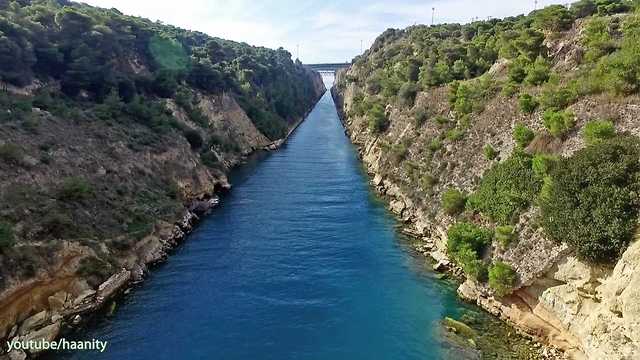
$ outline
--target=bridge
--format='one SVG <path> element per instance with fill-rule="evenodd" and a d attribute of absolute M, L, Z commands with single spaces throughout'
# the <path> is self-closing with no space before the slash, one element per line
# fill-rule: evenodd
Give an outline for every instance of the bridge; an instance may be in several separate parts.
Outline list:
<path fill-rule="evenodd" d="M 322 64 L 305 64 L 305 66 L 320 73 L 328 73 L 332 74 L 336 72 L 337 70 L 351 66 L 351 63 L 326 63 Z"/>

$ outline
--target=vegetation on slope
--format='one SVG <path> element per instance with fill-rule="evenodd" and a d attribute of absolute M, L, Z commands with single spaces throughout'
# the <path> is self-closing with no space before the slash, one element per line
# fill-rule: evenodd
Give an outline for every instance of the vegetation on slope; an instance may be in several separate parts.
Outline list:
<path fill-rule="evenodd" d="M 255 131 L 236 127 L 235 118 L 214 119 L 236 100 L 260 132 L 255 134 L 262 141 L 282 138 L 293 123 L 309 109 L 317 96 L 312 73 L 283 49 L 273 50 L 225 40 L 122 14 L 114 9 L 103 9 L 64 0 L 13 0 L 0 3 L 0 290 L 10 281 L 30 277 L 53 266 L 65 244 L 80 246 L 93 256 L 82 261 L 81 272 L 97 282 L 123 265 L 117 261 L 133 256 L 141 239 L 153 232 L 160 221 L 174 222 L 181 214 L 188 198 L 212 191 L 222 172 L 244 153 L 261 144 L 246 144 Z"/>
<path fill-rule="evenodd" d="M 114 9 L 108 10 L 65 1 L 25 0 L 0 2 L 0 81 L 19 86 L 30 85 L 35 78 L 45 82 L 59 81 L 62 97 L 102 104 L 113 94 L 117 100 L 130 104 L 129 108 L 142 107 L 155 111 L 155 99 L 177 97 L 176 90 L 183 84 L 206 93 L 229 93 L 236 97 L 260 130 L 271 139 L 277 139 L 285 134 L 288 123 L 301 116 L 314 96 L 312 85 L 307 79 L 307 72 L 299 62 L 293 62 L 289 53 L 283 49 L 273 50 L 232 42 L 138 18 L 123 15 Z M 127 109 L 139 116 L 144 109 Z M 160 119 L 158 126 L 165 125 Z"/>
<path fill-rule="evenodd" d="M 523 213 L 535 205 L 540 219 L 530 225 L 542 227 L 547 238 L 569 244 L 583 261 L 614 262 L 626 248 L 637 225 L 637 170 L 640 160 L 636 153 L 638 138 L 616 131 L 616 116 L 585 117 L 585 112 L 576 113 L 574 107 L 587 99 L 634 99 L 640 89 L 640 2 L 624 0 L 581 0 L 569 6 L 553 5 L 526 15 L 465 24 L 417 25 L 402 30 L 390 29 L 378 37 L 371 48 L 355 59 L 351 69 L 338 85 L 340 91 L 351 90 L 354 94 L 348 115 L 365 119 L 370 123 L 383 118 L 385 126 L 372 128 L 382 145 L 397 143 L 399 135 L 408 146 L 401 165 L 393 164 L 390 156 L 383 152 L 381 171 L 400 185 L 413 199 L 438 212 L 456 217 L 459 222 L 451 227 L 449 234 L 449 252 L 470 276 L 479 279 L 492 262 L 484 246 L 459 246 L 461 228 L 467 233 L 481 232 L 482 226 L 471 232 L 471 223 L 496 226 L 496 238 L 504 251 L 517 236 L 514 228 Z M 511 147 L 504 147 L 503 139 L 491 128 L 473 126 L 476 121 L 502 115 L 500 105 L 504 105 L 512 133 Z M 493 261 L 494 272 L 490 284 L 499 295 L 507 294 L 517 281 L 508 265 Z M 486 170 L 481 178 L 473 179 L 471 188 L 451 189 L 472 179 L 463 170 L 479 164 Z M 416 133 L 407 132 L 405 123 L 395 129 L 394 122 L 410 116 Z M 503 102 L 485 116 L 486 106 L 497 97 Z M 477 153 L 485 155 L 474 164 L 467 163 Z M 571 144 L 567 153 L 560 152 L 566 142 Z M 466 211 L 460 215 L 460 206 L 466 199 Z M 473 142 L 464 142 L 472 130 Z M 472 191 L 465 200 L 461 190 Z M 459 177 L 454 180 L 445 178 L 453 173 Z M 492 140 L 477 144 L 483 136 Z M 582 149 L 575 152 L 576 142 Z M 505 124 L 497 124 L 502 132 Z M 370 104 L 379 104 L 374 111 Z"/>

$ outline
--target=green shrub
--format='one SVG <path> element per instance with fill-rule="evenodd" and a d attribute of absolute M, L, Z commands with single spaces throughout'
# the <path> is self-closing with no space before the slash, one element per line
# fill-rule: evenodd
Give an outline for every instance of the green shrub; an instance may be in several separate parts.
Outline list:
<path fill-rule="evenodd" d="M 455 252 L 450 255 L 455 262 L 460 265 L 467 276 L 478 281 L 486 281 L 487 277 L 487 264 L 479 258 L 478 252 L 472 249 L 468 245 L 463 245 Z"/>
<path fill-rule="evenodd" d="M 640 140 L 635 137 L 620 137 L 599 142 L 578 151 L 572 157 L 560 160 L 559 164 L 552 169 L 545 191 L 539 201 L 542 215 L 541 219 L 542 225 L 549 237 L 559 242 L 565 242 L 575 248 L 577 254 L 581 259 L 598 262 L 610 262 L 618 258 L 630 242 L 635 229 L 638 216 L 638 201 L 637 194 L 639 190 L 638 176 L 640 176 Z"/>
<path fill-rule="evenodd" d="M 535 138 L 535 133 L 530 129 L 523 124 L 517 123 L 514 128 L 513 132 L 513 136 L 517 146 L 520 148 L 524 148 L 529 145 L 529 143 Z"/>
<path fill-rule="evenodd" d="M 615 127 L 613 122 L 605 120 L 595 120 L 587 123 L 582 130 L 582 135 L 584 139 L 587 144 L 594 144 L 600 141 L 604 140 L 609 139 L 615 136 Z"/>
<path fill-rule="evenodd" d="M 526 59 L 519 58 L 510 63 L 508 67 L 508 78 L 511 83 L 519 84 L 523 82 L 527 75 L 526 69 L 528 65 Z"/>
<path fill-rule="evenodd" d="M 433 138 L 429 144 L 429 149 L 431 152 L 435 152 L 441 149 L 443 145 L 441 140 L 437 138 Z"/>
<path fill-rule="evenodd" d="M 549 80 L 550 74 L 550 67 L 547 61 L 543 57 L 538 57 L 534 63 L 527 67 L 527 74 L 524 80 L 524 82 L 530 85 L 540 85 L 544 83 Z"/>
<path fill-rule="evenodd" d="M 425 109 L 421 108 L 418 108 L 414 113 L 414 123 L 416 128 L 418 128 L 422 127 L 428 118 L 428 113 Z"/>
<path fill-rule="evenodd" d="M 519 98 L 519 104 L 520 108 L 523 113 L 533 113 L 536 109 L 538 107 L 539 103 L 536 98 L 532 96 L 529 94 L 522 94 Z"/>
<path fill-rule="evenodd" d="M 622 28 L 623 37 L 619 50 L 609 55 L 604 57 L 598 61 L 596 68 L 588 75 L 590 82 L 592 92 L 605 91 L 609 91 L 618 94 L 629 94 L 637 92 L 640 88 L 640 59 L 637 55 L 640 51 L 640 15 L 633 15 L 625 18 Z"/>
<path fill-rule="evenodd" d="M 617 41 L 614 40 L 610 32 L 611 19 L 599 17 L 594 17 L 588 21 L 585 27 L 582 39 L 582 42 L 585 46 L 587 50 L 585 58 L 591 62 L 596 61 L 603 56 L 611 53 L 616 50 L 618 46 Z"/>
<path fill-rule="evenodd" d="M 188 129 L 183 132 L 186 139 L 189 143 L 192 149 L 196 150 L 200 149 L 203 145 L 204 141 L 199 131 L 198 131 L 194 129 Z"/>
<path fill-rule="evenodd" d="M 447 117 L 440 115 L 438 115 L 433 118 L 433 119 L 436 124 L 441 125 L 445 125 L 449 123 L 449 119 Z"/>
<path fill-rule="evenodd" d="M 420 179 L 420 183 L 422 190 L 429 193 L 438 182 L 438 178 L 432 175 L 433 174 L 425 173 Z"/>
<path fill-rule="evenodd" d="M 494 86 L 493 79 L 487 76 L 483 76 L 472 81 L 456 82 L 450 86 L 449 101 L 458 116 L 475 112 L 481 112 L 488 93 L 493 90 Z"/>
<path fill-rule="evenodd" d="M 497 296 L 501 297 L 510 294 L 517 282 L 517 275 L 510 265 L 507 264 L 500 261 L 496 261 L 489 269 L 488 278 L 489 276 L 489 285 L 494 291 Z"/>
<path fill-rule="evenodd" d="M 15 237 L 14 233 L 13 228 L 9 223 L 0 222 L 0 251 L 10 248 L 15 244 Z"/>
<path fill-rule="evenodd" d="M 548 130 L 551 135 L 557 137 L 561 136 L 574 127 L 575 116 L 572 112 L 568 111 L 558 111 L 550 109 L 544 112 L 543 117 L 543 121 L 544 125 Z"/>
<path fill-rule="evenodd" d="M 413 106 L 417 94 L 418 88 L 415 83 L 408 82 L 403 84 L 400 88 L 398 92 L 398 96 L 402 104 L 406 106 Z"/>
<path fill-rule="evenodd" d="M 497 158 L 499 154 L 499 152 L 490 144 L 486 144 L 483 149 L 484 155 L 487 160 L 493 160 Z"/>
<path fill-rule="evenodd" d="M 551 5 L 539 10 L 532 12 L 533 20 L 533 26 L 539 29 L 556 32 L 566 30 L 572 26 L 574 18 L 572 13 L 563 5 Z"/>
<path fill-rule="evenodd" d="M 465 115 L 458 116 L 458 119 L 457 124 L 459 129 L 463 131 L 468 130 L 471 126 L 471 121 L 472 119 L 470 114 L 463 114 Z"/>
<path fill-rule="evenodd" d="M 552 168 L 560 159 L 558 156 L 546 154 L 536 154 L 532 160 L 532 168 L 535 174 L 540 177 L 543 177 L 549 174 L 549 173 Z"/>
<path fill-rule="evenodd" d="M 459 222 L 450 227 L 447 233 L 448 239 L 447 246 L 447 250 L 454 253 L 464 246 L 468 246 L 472 250 L 479 254 L 483 251 L 486 246 L 490 244 L 493 236 L 492 232 L 489 230 L 468 222 Z"/>
<path fill-rule="evenodd" d="M 532 62 L 543 53 L 545 36 L 544 33 L 533 28 L 526 28 L 526 29 L 518 31 L 513 43 L 514 46 L 517 51 L 515 56 L 526 61 L 527 63 Z M 518 82 L 520 82 L 525 78 L 524 77 Z"/>
<path fill-rule="evenodd" d="M 474 224 L 466 222 L 459 222 L 448 229 L 447 250 L 452 259 L 458 263 L 462 267 L 466 274 L 478 280 L 482 280 L 486 274 L 486 266 L 480 259 L 480 255 L 491 242 L 493 234 L 490 230 L 482 228 Z"/>
<path fill-rule="evenodd" d="M 12 165 L 18 165 L 22 164 L 23 159 L 22 150 L 16 145 L 11 143 L 7 143 L 0 146 L 0 159 L 6 163 Z"/>
<path fill-rule="evenodd" d="M 495 232 L 495 237 L 499 244 L 504 248 L 508 247 L 513 241 L 517 239 L 517 235 L 515 232 L 514 227 L 509 225 L 503 226 L 497 226 Z"/>
<path fill-rule="evenodd" d="M 495 165 L 485 173 L 476 192 L 469 196 L 466 206 L 471 210 L 479 212 L 487 216 L 492 220 L 501 223 L 509 223 L 513 221 L 522 209 L 526 208 L 536 197 L 542 185 L 542 179 L 535 175 L 532 169 L 531 157 L 524 153 L 516 152 L 508 159 Z"/>
<path fill-rule="evenodd" d="M 575 81 L 567 86 L 560 86 L 552 84 L 547 84 L 539 97 L 539 102 L 542 109 L 547 110 L 551 109 L 556 110 L 560 110 L 564 109 L 573 103 L 578 99 L 578 93 Z"/>
<path fill-rule="evenodd" d="M 510 81 L 509 81 L 502 87 L 501 94 L 507 97 L 512 97 L 518 93 L 520 89 L 519 85 L 517 83 Z"/>
<path fill-rule="evenodd" d="M 580 0 L 571 4 L 570 10 L 576 18 L 582 18 L 590 16 L 596 13 L 597 9 L 596 2 L 593 0 Z"/>
<path fill-rule="evenodd" d="M 472 99 L 473 91 L 470 85 L 466 83 L 462 83 L 457 87 L 457 91 L 455 96 L 456 100 L 453 105 L 453 109 L 460 114 L 467 114 L 473 112 L 473 104 L 474 100 Z"/>
<path fill-rule="evenodd" d="M 464 136 L 464 131 L 461 130 L 457 128 L 453 128 L 453 129 L 448 130 L 446 134 L 446 138 L 450 141 L 457 141 L 461 140 Z"/>
<path fill-rule="evenodd" d="M 79 177 L 69 177 L 64 179 L 58 190 L 57 198 L 62 201 L 77 201 L 86 199 L 93 195 L 93 189 L 90 183 L 86 179 Z"/>
<path fill-rule="evenodd" d="M 596 0 L 598 16 L 599 15 L 603 16 L 626 12 L 631 10 L 631 4 L 634 2 L 626 2 L 622 0 Z"/>
<path fill-rule="evenodd" d="M 464 210 L 466 202 L 466 198 L 464 194 L 456 189 L 450 188 L 443 193 L 442 198 L 442 206 L 445 212 L 449 215 L 454 216 L 460 214 Z"/>
<path fill-rule="evenodd" d="M 376 134 L 382 133 L 387 129 L 388 125 L 388 120 L 383 107 L 381 104 L 374 104 L 367 112 L 368 127 L 370 131 Z"/>

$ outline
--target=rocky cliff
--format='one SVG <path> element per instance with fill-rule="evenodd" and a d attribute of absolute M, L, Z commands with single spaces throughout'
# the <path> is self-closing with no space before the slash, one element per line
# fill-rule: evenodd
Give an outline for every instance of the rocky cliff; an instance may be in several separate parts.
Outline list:
<path fill-rule="evenodd" d="M 0 31 L 3 35 L 0 56 L 6 56 L 4 45 L 10 46 L 13 56 L 25 56 L 23 64 L 0 62 L 0 286 L 0 358 L 20 359 L 38 354 L 18 351 L 4 355 L 6 340 L 53 339 L 85 322 L 96 310 L 105 309 L 132 284 L 142 280 L 149 267 L 165 259 L 169 253 L 220 200 L 218 195 L 230 189 L 226 174 L 253 152 L 275 150 L 305 117 L 326 90 L 319 74 L 292 60 L 287 51 L 256 48 L 123 15 L 117 11 L 64 2 L 12 1 L 0 4 Z"/>
<path fill-rule="evenodd" d="M 581 246 L 553 235 L 546 217 L 559 200 L 543 198 L 544 193 L 528 198 L 520 194 L 536 184 L 520 189 L 508 185 L 530 176 L 529 169 L 500 173 L 515 158 L 552 158 L 566 165 L 597 145 L 588 135 L 595 119 L 608 119 L 619 136 L 637 136 L 640 132 L 637 117 L 640 100 L 634 91 L 618 92 L 579 89 L 586 81 L 607 82 L 590 71 L 608 61 L 592 62 L 593 50 L 589 37 L 600 22 L 606 24 L 599 34 L 617 44 L 608 53 L 615 57 L 628 33 L 610 33 L 615 26 L 630 28 L 632 20 L 622 10 L 615 14 L 577 13 L 585 1 L 570 9 L 555 7 L 523 17 L 461 25 L 387 30 L 362 57 L 356 58 L 351 68 L 339 73 L 332 92 L 348 133 L 372 178 L 372 186 L 388 199 L 389 207 L 405 224 L 405 231 L 421 240 L 418 250 L 434 259 L 436 270 L 447 270 L 463 278 L 458 293 L 539 340 L 564 350 L 566 357 L 578 359 L 631 359 L 640 357 L 640 309 L 634 301 L 638 293 L 639 246 L 633 235 L 624 237 L 624 245 L 610 261 L 586 257 Z M 473 249 L 471 261 L 455 248 L 460 224 L 468 229 L 488 229 L 489 241 Z M 530 60 L 508 54 L 509 39 L 538 36 L 541 46 Z M 562 110 L 573 117 L 561 135 L 549 123 L 550 114 Z M 546 74 L 535 80 L 533 65 L 518 79 L 518 62 L 544 63 Z M 614 214 L 599 219 L 597 212 L 608 210 L 605 206 L 586 215 L 587 221 L 624 226 Z M 541 180 L 555 186 L 560 183 L 560 168 L 550 169 Z M 499 267 L 514 276 L 497 277 Z M 494 190 L 486 199 L 478 200 L 487 188 Z M 519 135 L 521 129 L 528 129 L 525 143 Z M 479 70 L 477 56 L 488 62 Z M 536 102 L 532 109 L 525 109 L 529 98 Z M 501 31 L 515 23 L 520 24 L 505 34 Z M 590 180 L 584 177 L 579 188 L 586 188 Z M 633 230 L 636 226 L 637 212 L 632 212 Z M 611 159 L 594 165 L 605 168 Z M 581 227 L 580 222 L 572 220 L 571 227 Z M 507 186 L 508 196 L 497 190 Z M 488 45 L 492 38 L 500 44 Z M 499 213 L 494 203 L 502 204 Z"/>

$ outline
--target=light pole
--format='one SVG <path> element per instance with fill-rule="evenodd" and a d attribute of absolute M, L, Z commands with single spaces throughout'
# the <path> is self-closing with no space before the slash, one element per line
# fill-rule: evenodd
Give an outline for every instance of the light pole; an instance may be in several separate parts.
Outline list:
<path fill-rule="evenodd" d="M 538 0 L 534 0 L 534 10 L 537 10 L 538 4 Z"/>
<path fill-rule="evenodd" d="M 432 7 L 432 27 L 435 23 L 435 7 Z"/>

